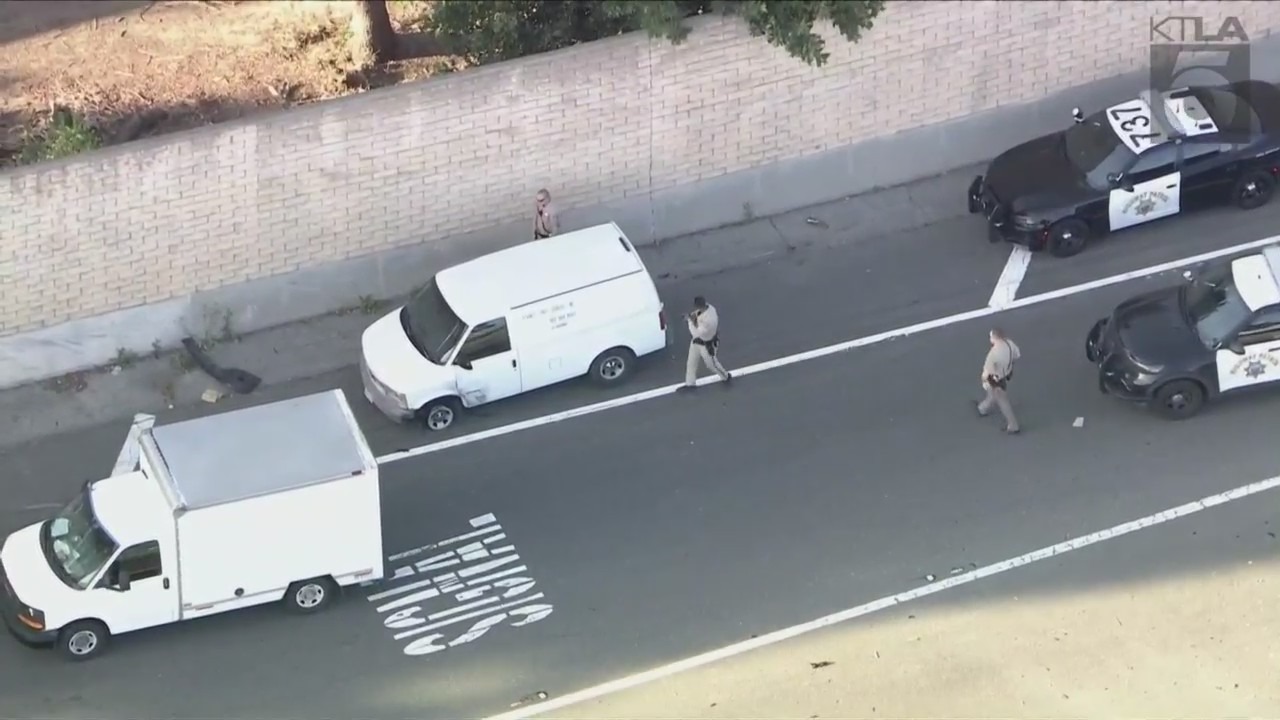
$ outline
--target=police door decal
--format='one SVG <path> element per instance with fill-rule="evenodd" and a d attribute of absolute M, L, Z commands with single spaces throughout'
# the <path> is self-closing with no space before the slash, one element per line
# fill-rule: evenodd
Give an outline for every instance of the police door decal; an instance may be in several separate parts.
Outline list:
<path fill-rule="evenodd" d="M 1280 341 L 1273 339 L 1267 342 L 1245 345 L 1243 354 L 1238 354 L 1228 349 L 1219 349 L 1216 354 L 1217 373 L 1219 386 L 1222 391 L 1280 381 Z"/>
<path fill-rule="evenodd" d="M 1119 188 L 1111 190 L 1109 196 L 1109 220 L 1111 230 L 1116 230 L 1177 214 L 1180 210 L 1181 172 L 1174 172 L 1145 182 L 1134 184 L 1132 192 Z"/>

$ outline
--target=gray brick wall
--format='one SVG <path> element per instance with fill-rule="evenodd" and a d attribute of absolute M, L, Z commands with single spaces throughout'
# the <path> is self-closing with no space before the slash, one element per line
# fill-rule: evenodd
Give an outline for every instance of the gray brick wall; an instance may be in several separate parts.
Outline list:
<path fill-rule="evenodd" d="M 856 46 L 827 31 L 832 58 L 824 68 L 810 68 L 747 33 L 738 20 L 706 19 L 679 47 L 634 35 L 337 101 L 113 148 L 71 160 L 0 174 L 0 336 L 413 243 L 423 243 L 527 217 L 535 189 L 548 186 L 562 206 L 590 206 L 817 152 L 1046 95 L 1146 65 L 1148 17 L 1156 15 L 1240 16 L 1254 39 L 1280 26 L 1280 2 L 892 2 L 873 30 Z"/>

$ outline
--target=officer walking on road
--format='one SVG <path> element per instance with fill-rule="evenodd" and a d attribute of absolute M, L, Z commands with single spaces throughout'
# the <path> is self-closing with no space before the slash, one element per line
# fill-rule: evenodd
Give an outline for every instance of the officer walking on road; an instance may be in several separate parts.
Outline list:
<path fill-rule="evenodd" d="M 1006 432 L 1013 435 L 1021 431 L 1007 393 L 1007 387 L 1012 375 L 1014 364 L 1020 357 L 1020 351 L 1017 345 L 998 328 L 992 328 L 989 334 L 991 346 L 984 363 L 981 374 L 981 380 L 985 393 L 984 399 L 977 403 L 977 411 L 980 416 L 987 416 L 993 404 L 998 408 L 1006 423 Z"/>
<path fill-rule="evenodd" d="M 696 296 L 694 300 L 694 310 L 687 315 L 687 326 L 692 337 L 687 358 L 685 382 L 681 390 L 695 390 L 699 362 L 719 375 L 722 380 L 727 383 L 732 379 L 732 375 L 726 371 L 717 356 L 719 343 L 718 332 L 718 314 L 714 306 L 710 305 L 703 296 Z"/>

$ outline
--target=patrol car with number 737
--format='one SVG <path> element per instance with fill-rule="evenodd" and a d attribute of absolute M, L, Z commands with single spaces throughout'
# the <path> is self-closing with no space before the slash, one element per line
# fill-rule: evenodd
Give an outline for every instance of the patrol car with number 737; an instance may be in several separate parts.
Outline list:
<path fill-rule="evenodd" d="M 1097 321 L 1088 333 L 1085 344 L 1086 358 L 1098 366 L 1100 391 L 1116 397 L 1148 405 L 1169 419 L 1182 419 L 1196 414 L 1209 399 L 1271 385 L 1280 388 L 1280 245 L 1229 260 L 1206 263 L 1184 273 L 1185 283 L 1139 295 L 1120 304 L 1109 317 Z"/>
<path fill-rule="evenodd" d="M 984 175 L 975 176 L 968 190 L 969 213 L 986 215 L 990 242 L 1007 241 L 1062 258 L 1081 253 L 1090 240 L 1114 231 L 1201 208 L 1229 204 L 1248 210 L 1264 206 L 1273 196 L 1280 173 L 1280 89 L 1269 83 L 1251 80 L 1228 85 L 1191 87 L 1165 92 L 1145 91 L 1136 98 L 1087 117 L 1077 108 L 1073 112 L 1075 123 L 1070 128 L 1020 144 L 993 159 Z"/>

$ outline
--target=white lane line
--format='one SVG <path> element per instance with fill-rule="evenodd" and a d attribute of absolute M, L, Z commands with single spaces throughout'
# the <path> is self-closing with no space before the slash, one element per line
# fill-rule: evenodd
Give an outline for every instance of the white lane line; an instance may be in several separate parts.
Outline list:
<path fill-rule="evenodd" d="M 731 371 L 734 377 L 742 377 L 801 363 L 835 354 L 964 322 L 1075 295 L 1276 243 L 1280 236 L 1261 239 L 1088 282 L 1011 301 L 1002 307 L 984 307 L 766 361 Z M 454 438 L 386 454 L 377 458 L 378 464 L 386 464 L 448 449 L 649 400 L 672 394 L 681 386 L 677 383 L 626 396 L 542 416 Z M 718 377 L 712 376 L 698 381 L 701 387 L 720 382 Z"/>
<path fill-rule="evenodd" d="M 988 303 L 988 307 L 997 308 L 1005 307 L 1015 299 L 1019 287 L 1025 276 L 1032 258 L 1032 253 L 1024 246 L 1014 246 L 998 280 Z"/>
<path fill-rule="evenodd" d="M 1015 557 L 813 620 L 646 671 L 562 696 L 534 705 L 489 717 L 484 720 L 521 720 L 629 689 L 841 623 L 1043 560 L 1058 556 L 1252 495 L 1280 487 L 1280 477 L 1273 477 L 1166 510 L 1103 530 L 1052 545 Z"/>

